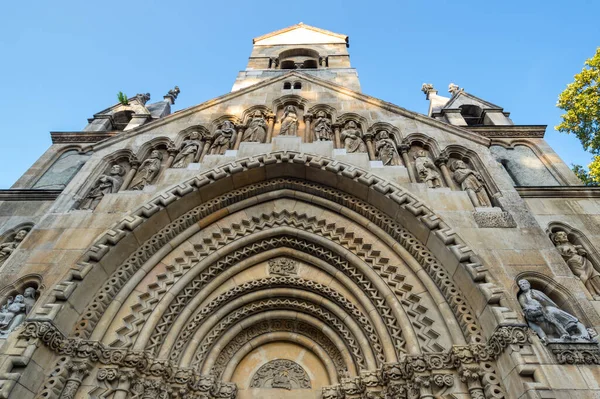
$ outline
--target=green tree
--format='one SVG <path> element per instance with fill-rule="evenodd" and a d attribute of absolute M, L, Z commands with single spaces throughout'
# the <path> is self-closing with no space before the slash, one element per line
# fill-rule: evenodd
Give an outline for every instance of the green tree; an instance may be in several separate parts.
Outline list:
<path fill-rule="evenodd" d="M 119 91 L 117 95 L 118 100 L 121 104 L 126 105 L 128 105 L 128 99 L 126 95 L 123 92 Z"/>
<path fill-rule="evenodd" d="M 557 106 L 566 112 L 561 116 L 562 122 L 555 128 L 560 132 L 571 134 L 575 134 L 582 144 L 585 150 L 589 151 L 596 156 L 589 166 L 589 173 L 580 165 L 573 165 L 573 170 L 582 180 L 585 184 L 600 183 L 600 136 L 600 46 L 593 57 L 585 61 L 583 70 L 574 76 L 574 82 L 570 83 L 567 87 L 559 96 Z"/>

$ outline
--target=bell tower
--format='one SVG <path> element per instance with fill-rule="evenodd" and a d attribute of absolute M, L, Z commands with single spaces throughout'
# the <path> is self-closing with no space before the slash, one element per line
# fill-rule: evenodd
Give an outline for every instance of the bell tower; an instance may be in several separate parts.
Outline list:
<path fill-rule="evenodd" d="M 322 79 L 331 81 L 355 91 L 360 91 L 360 86 L 357 71 L 351 67 L 348 49 L 349 45 L 349 36 L 332 32 L 307 25 L 301 23 L 253 39 L 253 49 L 245 71 L 240 71 L 232 89 L 234 91 L 253 85 L 263 80 L 284 74 L 292 70 L 298 70 Z"/>

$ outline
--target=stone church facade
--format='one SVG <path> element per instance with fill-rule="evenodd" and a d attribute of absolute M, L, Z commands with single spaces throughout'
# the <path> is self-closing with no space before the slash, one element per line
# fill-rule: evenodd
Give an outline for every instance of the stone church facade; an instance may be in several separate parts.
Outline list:
<path fill-rule="evenodd" d="M 96 113 L 81 132 L 52 132 L 53 146 L 9 189 L 0 192 L 0 398 L 238 399 L 589 398 L 600 398 L 600 353 L 596 337 L 600 327 L 600 190 L 583 186 L 543 138 L 546 125 L 515 125 L 505 110 L 452 84 L 444 97 L 429 83 L 421 87 L 430 105 L 427 116 L 363 94 L 356 70 L 350 66 L 348 36 L 300 24 L 256 38 L 247 68 L 238 75 L 230 93 L 187 109 L 171 112 L 180 90 L 176 87 L 156 103 L 143 93 Z"/>

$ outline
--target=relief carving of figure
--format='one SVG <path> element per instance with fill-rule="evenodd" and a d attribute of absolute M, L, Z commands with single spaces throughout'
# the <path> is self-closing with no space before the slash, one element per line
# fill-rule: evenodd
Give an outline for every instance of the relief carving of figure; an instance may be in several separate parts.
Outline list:
<path fill-rule="evenodd" d="M 331 123 L 327 115 L 324 111 L 317 111 L 314 127 L 314 134 L 317 141 L 333 141 L 333 131 L 331 127 Z"/>
<path fill-rule="evenodd" d="M 122 177 L 125 173 L 124 168 L 120 165 L 116 164 L 111 167 L 109 176 L 104 174 L 99 177 L 92 188 L 83 200 L 81 205 L 81 209 L 88 210 L 93 210 L 106 194 L 117 193 L 123 183 L 123 179 Z"/>
<path fill-rule="evenodd" d="M 552 237 L 552 239 L 563 258 L 575 276 L 579 277 L 590 293 L 594 296 L 600 296 L 600 273 L 595 269 L 590 261 L 587 257 L 587 251 L 580 245 L 574 245 L 569 240 L 566 232 L 562 231 L 557 231 Z"/>
<path fill-rule="evenodd" d="M 214 136 L 213 141 L 209 149 L 209 154 L 214 155 L 221 155 L 231 148 L 233 148 L 236 138 L 236 132 L 235 125 L 230 121 L 226 120 L 216 131 Z"/>
<path fill-rule="evenodd" d="M 279 135 L 297 136 L 298 120 L 296 108 L 293 105 L 289 105 L 285 107 Z"/>
<path fill-rule="evenodd" d="M 519 302 L 523 309 L 525 318 L 528 322 L 529 326 L 536 332 L 545 345 L 549 341 L 560 342 L 578 340 L 593 341 L 584 325 L 575 317 L 559 308 L 558 305 L 542 292 L 531 288 L 529 281 L 523 279 L 518 281 L 520 291 L 518 295 Z"/>
<path fill-rule="evenodd" d="M 21 229 L 17 232 L 13 238 L 12 241 L 0 244 L 0 265 L 4 263 L 6 260 L 18 246 L 23 240 L 28 233 L 28 230 Z"/>
<path fill-rule="evenodd" d="M 14 331 L 24 321 L 26 316 L 31 310 L 35 302 L 35 296 L 36 290 L 32 287 L 27 287 L 22 295 L 20 294 L 16 295 L 15 298 L 9 297 L 6 304 L 1 307 L 0 314 L 0 338 L 6 338 L 10 332 Z"/>
<path fill-rule="evenodd" d="M 441 187 L 441 179 L 440 175 L 435 166 L 433 162 L 427 155 L 426 151 L 422 150 L 418 150 L 414 156 L 415 162 L 415 167 L 418 175 L 422 182 L 425 182 L 429 188 L 436 188 Z"/>
<path fill-rule="evenodd" d="M 197 131 L 193 131 L 190 135 L 188 139 L 184 140 L 180 147 L 180 151 L 175 158 L 172 165 L 172 168 L 186 168 L 189 164 L 193 162 L 196 156 L 202 147 L 203 143 L 200 138 L 200 135 Z"/>
<path fill-rule="evenodd" d="M 397 166 L 402 164 L 400 157 L 397 150 L 396 145 L 393 140 L 389 138 L 389 133 L 385 131 L 381 131 L 378 136 L 379 137 L 375 147 L 376 156 L 381 160 L 384 165 L 389 166 Z"/>
<path fill-rule="evenodd" d="M 344 143 L 345 148 L 348 153 L 367 152 L 367 148 L 364 142 L 362 136 L 362 132 L 358 128 L 356 122 L 352 121 L 346 122 L 346 124 L 344 129 L 341 134 L 341 139 Z"/>
<path fill-rule="evenodd" d="M 265 142 L 267 131 L 267 125 L 263 116 L 261 112 L 257 110 L 252 117 L 242 137 L 242 141 L 247 142 L 257 142 L 261 143 Z"/>
<path fill-rule="evenodd" d="M 491 207 L 492 205 L 484 184 L 484 180 L 481 174 L 467 167 L 463 161 L 457 160 L 449 167 L 453 173 L 453 179 L 460 185 L 462 190 L 467 192 L 474 206 L 479 207 Z"/>
<path fill-rule="evenodd" d="M 158 174 L 160 170 L 163 156 L 161 152 L 157 150 L 153 150 L 148 158 L 142 162 L 134 179 L 130 188 L 132 190 L 142 190 L 145 186 L 150 184 L 154 181 Z"/>

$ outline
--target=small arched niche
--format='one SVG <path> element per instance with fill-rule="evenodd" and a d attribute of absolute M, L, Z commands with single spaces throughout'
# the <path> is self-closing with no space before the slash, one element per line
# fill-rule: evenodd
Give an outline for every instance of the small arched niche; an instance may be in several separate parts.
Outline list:
<path fill-rule="evenodd" d="M 279 56 L 280 64 L 280 69 L 317 69 L 319 65 L 319 53 L 314 50 L 303 48 L 297 48 L 295 49 L 291 49 L 281 52 Z"/>

